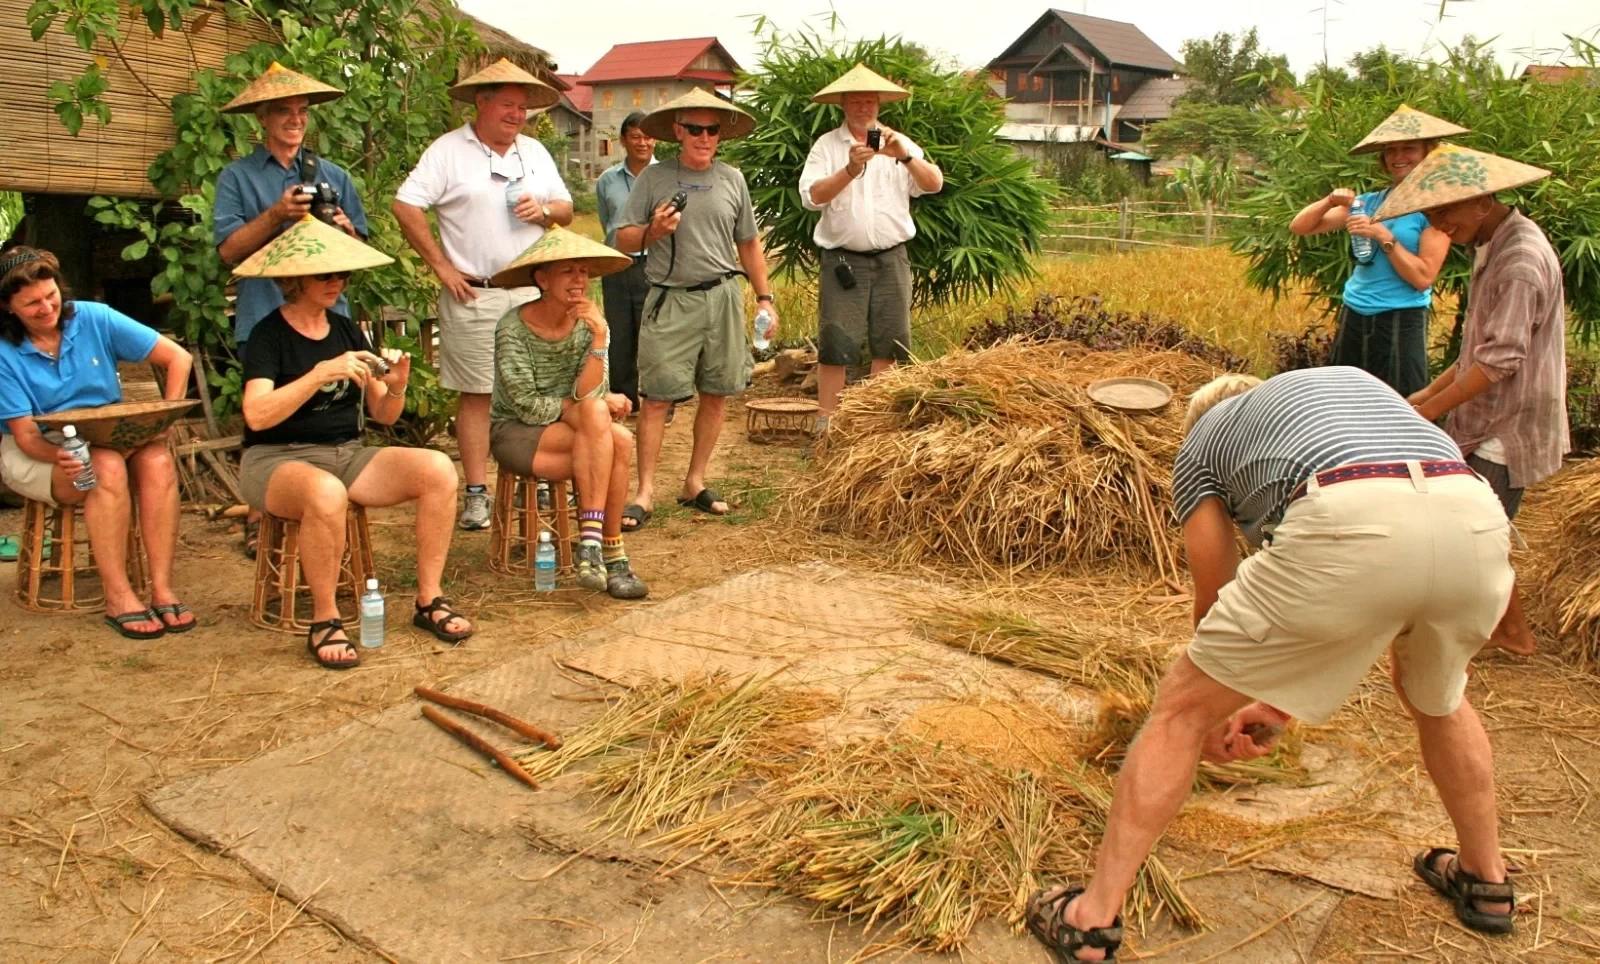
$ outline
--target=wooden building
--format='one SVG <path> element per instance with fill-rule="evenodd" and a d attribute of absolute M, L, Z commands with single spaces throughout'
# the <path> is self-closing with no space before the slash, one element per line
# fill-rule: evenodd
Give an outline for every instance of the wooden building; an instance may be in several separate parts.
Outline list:
<path fill-rule="evenodd" d="M 600 170 L 620 161 L 623 153 L 615 141 L 622 121 L 635 110 L 647 112 L 698 87 L 717 93 L 730 94 L 741 68 L 715 36 L 689 39 L 616 44 L 577 80 L 579 84 L 591 88 L 591 121 L 597 141 L 596 156 Z"/>

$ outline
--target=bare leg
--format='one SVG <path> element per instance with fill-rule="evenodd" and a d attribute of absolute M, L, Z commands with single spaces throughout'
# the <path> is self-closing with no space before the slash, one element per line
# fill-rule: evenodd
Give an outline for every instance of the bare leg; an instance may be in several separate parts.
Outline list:
<path fill-rule="evenodd" d="M 136 485 L 145 545 L 150 567 L 152 602 L 156 605 L 171 605 L 180 602 L 174 586 L 176 553 L 180 515 L 180 508 L 176 466 L 171 452 L 163 442 L 143 446 L 130 456 L 127 463 Z M 179 627 L 193 622 L 195 618 L 191 612 L 174 616 L 163 616 L 163 622 L 169 627 Z"/>
<path fill-rule="evenodd" d="M 665 429 L 667 411 L 671 408 L 671 402 L 645 398 L 642 402 L 637 425 L 638 455 L 638 487 L 635 502 L 647 511 L 653 509 L 656 472 Z"/>
<path fill-rule="evenodd" d="M 605 514 L 603 535 L 607 538 L 614 538 L 622 535 L 622 514 L 627 502 L 628 487 L 633 451 L 633 436 L 623 425 L 613 423 L 610 428 L 612 436 L 612 456 L 604 502 Z"/>
<path fill-rule="evenodd" d="M 1528 656 L 1536 653 L 1536 642 L 1526 618 L 1517 588 L 1513 585 L 1507 610 L 1486 644 L 1486 648 L 1500 648 L 1519 655 Z"/>
<path fill-rule="evenodd" d="M 462 393 L 456 420 L 456 434 L 466 485 L 483 485 L 487 483 L 487 465 L 490 448 L 490 415 L 491 395 Z"/>
<path fill-rule="evenodd" d="M 349 499 L 359 505 L 380 508 L 412 501 L 417 502 L 415 527 L 416 549 L 417 603 L 424 606 L 443 595 L 442 573 L 447 558 L 452 535 L 456 480 L 455 469 L 448 457 L 435 450 L 390 446 L 378 453 L 357 478 L 349 491 Z M 471 627 L 463 616 L 457 618 L 447 629 L 454 633 Z"/>
<path fill-rule="evenodd" d="M 345 548 L 348 494 L 339 479 L 327 472 L 301 461 L 282 464 L 273 471 L 267 486 L 266 510 L 281 518 L 297 521 L 300 564 L 313 599 L 313 621 L 320 622 L 339 618 L 336 600 L 337 582 Z M 356 661 L 359 657 L 353 647 L 331 646 L 322 650 L 324 658 L 337 662 Z M 329 634 L 329 642 L 347 641 L 348 637 L 340 630 Z"/>
<path fill-rule="evenodd" d="M 97 479 L 96 486 L 85 493 L 74 488 L 57 469 L 53 474 L 53 494 L 59 503 L 67 505 L 81 503 L 90 545 L 101 581 L 107 615 L 115 616 L 147 610 L 146 603 L 133 592 L 127 571 L 127 543 L 131 520 L 131 499 L 127 466 L 120 454 L 111 450 L 91 447 L 91 465 Z M 150 619 L 126 624 L 125 629 L 136 632 L 153 632 L 163 628 L 160 620 Z"/>
<path fill-rule="evenodd" d="M 685 478 L 683 498 L 694 498 L 705 487 L 705 476 L 722 429 L 726 402 L 725 396 L 700 393 L 694 428 L 692 453 L 688 472 Z M 717 502 L 716 511 L 725 513 L 729 509 L 725 502 Z"/>
<path fill-rule="evenodd" d="M 819 415 L 826 417 L 831 416 L 836 408 L 839 396 L 846 384 L 846 367 L 839 365 L 822 365 L 817 366 Z"/>
<path fill-rule="evenodd" d="M 896 366 L 896 362 L 892 359 L 884 359 L 874 358 L 871 362 L 870 374 L 874 376 L 878 375 Z"/>
<path fill-rule="evenodd" d="M 601 398 L 587 398 L 567 406 L 561 420 L 575 432 L 572 444 L 571 473 L 577 488 L 580 508 L 585 511 L 601 510 L 605 505 L 613 457 L 612 421 L 606 403 Z"/>

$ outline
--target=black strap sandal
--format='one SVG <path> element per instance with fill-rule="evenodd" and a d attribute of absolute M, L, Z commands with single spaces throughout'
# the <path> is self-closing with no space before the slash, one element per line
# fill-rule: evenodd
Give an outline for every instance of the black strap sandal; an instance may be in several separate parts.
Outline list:
<path fill-rule="evenodd" d="M 197 624 L 197 620 L 192 619 L 186 623 L 181 621 L 182 616 L 192 612 L 185 604 L 179 602 L 168 605 L 156 605 L 151 608 L 161 619 L 166 632 L 175 634 L 182 633 L 192 630 Z M 175 622 L 169 623 L 166 619 L 169 615 Z"/>
<path fill-rule="evenodd" d="M 644 528 L 653 516 L 652 510 L 648 510 L 637 504 L 629 504 L 623 511 L 622 529 L 626 532 L 637 531 Z"/>
<path fill-rule="evenodd" d="M 165 635 L 169 630 L 157 614 L 148 609 L 113 616 L 108 614 L 104 618 L 104 623 L 125 638 L 144 641 L 156 639 Z M 163 628 L 152 631 L 134 630 L 127 628 L 131 623 L 152 622 L 160 624 Z"/>
<path fill-rule="evenodd" d="M 1038 891 L 1030 898 L 1026 918 L 1027 927 L 1060 964 L 1081 964 L 1085 959 L 1077 957 L 1078 950 L 1095 949 L 1104 951 L 1103 961 L 1114 962 L 1122 941 L 1122 920 L 1118 915 L 1109 926 L 1081 930 L 1065 922 L 1065 912 L 1072 900 L 1084 893 L 1084 888 L 1061 885 L 1049 890 Z"/>
<path fill-rule="evenodd" d="M 449 600 L 441 596 L 434 598 L 428 605 L 417 604 L 413 622 L 414 626 L 428 631 L 440 641 L 450 645 L 455 645 L 468 639 L 474 633 L 471 628 L 454 632 L 446 631 L 443 627 L 453 619 L 467 621 L 466 617 L 454 611 Z M 444 618 L 436 620 L 432 617 L 441 613 L 445 614 Z"/>
<path fill-rule="evenodd" d="M 335 670 L 345 670 L 353 668 L 360 664 L 359 652 L 350 640 L 329 640 L 334 632 L 344 632 L 342 620 L 336 619 L 313 623 L 308 630 L 307 639 L 308 649 L 318 663 L 325 668 Z M 357 656 L 354 660 L 338 661 L 324 658 L 322 651 L 336 646 L 344 646 Z M 317 636 L 321 634 L 319 643 Z"/>
<path fill-rule="evenodd" d="M 677 501 L 680 506 L 693 509 L 714 516 L 725 516 L 731 509 L 731 504 L 728 509 L 718 510 L 715 507 L 717 503 L 729 504 L 714 489 L 707 487 L 702 489 L 694 498 L 679 498 Z"/>
<path fill-rule="evenodd" d="M 1510 882 L 1494 883 L 1483 880 L 1460 867 L 1458 851 L 1448 848 L 1433 848 L 1414 858 L 1414 871 L 1431 888 L 1452 901 L 1457 918 L 1468 928 L 1483 933 L 1501 935 L 1512 933 L 1516 904 L 1513 886 Z M 1484 911 L 1479 903 L 1506 903 L 1510 909 L 1505 912 Z M 1451 858 L 1441 871 L 1435 869 L 1438 859 L 1447 855 Z"/>

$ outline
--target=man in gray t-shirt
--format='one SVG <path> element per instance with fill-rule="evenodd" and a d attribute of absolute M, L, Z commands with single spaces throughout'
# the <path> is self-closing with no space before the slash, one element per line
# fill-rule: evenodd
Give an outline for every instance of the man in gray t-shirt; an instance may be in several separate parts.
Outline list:
<path fill-rule="evenodd" d="M 722 427 L 726 397 L 745 389 L 754 363 L 746 334 L 742 292 L 734 277 L 743 274 L 755 289 L 759 305 L 778 323 L 746 180 L 739 171 L 715 159 L 719 142 L 748 134 L 755 124 L 751 115 L 714 95 L 698 89 L 649 113 L 639 127 L 657 139 L 681 142 L 681 156 L 646 168 L 635 182 L 616 232 L 615 245 L 623 251 L 649 250 L 645 274 L 650 284 L 638 346 L 638 383 L 641 405 L 638 429 L 639 484 L 635 501 L 625 509 L 625 529 L 638 529 L 651 517 L 655 499 L 655 474 L 668 411 L 672 404 L 699 395 L 691 457 L 679 503 L 715 515 L 725 514 L 730 506 L 706 484 L 705 475 Z"/>

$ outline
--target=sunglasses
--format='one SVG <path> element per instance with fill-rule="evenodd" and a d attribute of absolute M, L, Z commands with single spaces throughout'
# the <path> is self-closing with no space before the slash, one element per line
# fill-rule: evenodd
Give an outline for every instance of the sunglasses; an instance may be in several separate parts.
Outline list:
<path fill-rule="evenodd" d="M 680 122 L 680 126 L 691 136 L 698 137 L 704 135 L 719 136 L 721 127 L 720 123 L 716 123 L 708 125 L 704 125 L 685 123 Z"/>
<path fill-rule="evenodd" d="M 316 280 L 321 282 L 336 281 L 347 281 L 351 276 L 352 272 L 348 271 L 323 273 L 311 275 Z"/>

